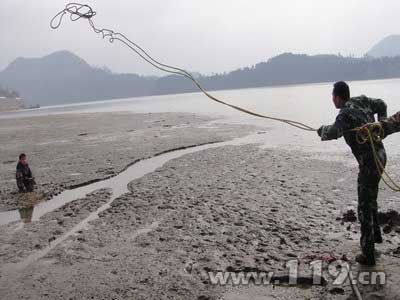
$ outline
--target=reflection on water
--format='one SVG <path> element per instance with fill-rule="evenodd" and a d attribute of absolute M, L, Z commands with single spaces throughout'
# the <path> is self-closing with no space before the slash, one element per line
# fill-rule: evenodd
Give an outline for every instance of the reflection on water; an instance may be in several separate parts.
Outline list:
<path fill-rule="evenodd" d="M 24 223 L 29 223 L 32 221 L 34 214 L 34 207 L 39 205 L 45 202 L 44 196 L 35 192 L 30 192 L 24 193 L 19 194 L 16 198 L 18 209 L 4 212 L 0 212 L 0 225 L 9 223 L 15 221 L 21 220 Z"/>
<path fill-rule="evenodd" d="M 34 208 L 33 204 L 32 206 L 19 208 L 18 210 L 20 214 L 20 218 L 22 222 L 26 224 L 26 223 L 30 223 L 32 221 L 32 217 Z"/>

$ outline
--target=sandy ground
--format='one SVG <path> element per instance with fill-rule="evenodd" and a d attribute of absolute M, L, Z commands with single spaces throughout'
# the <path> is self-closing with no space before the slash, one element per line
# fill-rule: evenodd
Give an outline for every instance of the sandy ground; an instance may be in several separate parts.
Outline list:
<path fill-rule="evenodd" d="M 23 225 L 16 223 L 0 226 L 0 296 L 5 299 L 244 299 L 354 299 L 349 284 L 333 286 L 332 280 L 324 270 L 324 277 L 329 281 L 326 286 L 301 287 L 261 286 L 236 287 L 212 285 L 206 274 L 211 271 L 272 271 L 285 275 L 287 261 L 297 259 L 301 262 L 301 271 L 309 275 L 308 262 L 328 255 L 337 258 L 345 256 L 352 262 L 358 251 L 359 228 L 356 222 L 343 222 L 339 219 L 351 208 L 356 208 L 356 168 L 340 162 L 317 160 L 313 154 L 267 148 L 252 145 L 228 146 L 200 151 L 171 160 L 157 170 L 131 182 L 129 192 L 114 200 L 109 208 L 100 213 L 99 217 L 67 237 L 62 239 L 74 226 L 110 199 L 110 190 L 100 190 L 69 203 L 43 216 L 39 221 Z M 119 172 L 135 160 L 151 156 L 169 149 L 224 140 L 259 130 L 251 127 L 222 125 L 217 128 L 206 128 L 209 119 L 186 114 L 112 115 L 91 114 L 83 116 L 69 115 L 40 118 L 23 119 L 16 121 L 1 121 L 1 153 L 6 153 L 0 174 L 2 182 L 2 205 L 4 209 L 18 208 L 12 182 L 7 179 L 12 172 L 11 161 L 22 144 L 32 156 L 31 162 L 36 171 L 40 193 L 52 194 L 64 188 L 107 177 Z M 376 269 L 388 271 L 388 283 L 384 286 L 359 286 L 366 299 L 398 299 L 399 269 L 399 240 L 396 226 L 384 235 L 385 243 L 378 246 L 382 254 Z M 383 188 L 381 195 L 383 211 L 389 207 L 384 200 L 390 198 L 390 192 Z M 10 137 L 4 142 L 11 132 L 15 132 L 15 139 Z"/>

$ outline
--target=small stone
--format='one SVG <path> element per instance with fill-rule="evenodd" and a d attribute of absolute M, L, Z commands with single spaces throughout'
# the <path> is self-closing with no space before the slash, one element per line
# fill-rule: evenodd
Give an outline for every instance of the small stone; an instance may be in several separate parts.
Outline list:
<path fill-rule="evenodd" d="M 385 234 L 387 234 L 391 232 L 393 228 L 392 226 L 388 224 L 389 225 L 387 225 L 382 229 Z"/>
<path fill-rule="evenodd" d="M 192 262 L 188 262 L 185 266 L 185 268 L 184 268 L 186 272 L 190 274 L 191 273 L 193 268 L 193 264 Z"/>
<path fill-rule="evenodd" d="M 329 292 L 334 295 L 343 295 L 345 292 L 343 288 L 337 287 L 335 287 L 331 289 L 330 288 Z"/>

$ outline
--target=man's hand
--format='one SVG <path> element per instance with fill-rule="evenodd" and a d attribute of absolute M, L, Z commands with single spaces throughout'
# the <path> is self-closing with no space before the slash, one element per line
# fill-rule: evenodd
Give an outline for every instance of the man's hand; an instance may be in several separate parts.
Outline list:
<path fill-rule="evenodd" d="M 317 131 L 318 134 L 321 138 L 323 127 L 324 126 L 321 126 Z"/>
<path fill-rule="evenodd" d="M 397 112 L 397 113 L 393 115 L 387 119 L 385 120 L 383 120 L 379 123 L 382 125 L 384 132 L 384 138 L 387 137 L 387 136 L 397 132 L 400 132 L 400 112 Z"/>
<path fill-rule="evenodd" d="M 400 123 L 400 111 L 398 112 L 391 117 L 395 122 Z"/>

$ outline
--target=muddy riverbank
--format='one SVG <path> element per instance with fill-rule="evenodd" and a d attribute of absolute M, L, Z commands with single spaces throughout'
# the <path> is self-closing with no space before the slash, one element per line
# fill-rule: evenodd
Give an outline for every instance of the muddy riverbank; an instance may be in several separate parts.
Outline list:
<path fill-rule="evenodd" d="M 171 149 L 225 140 L 248 133 L 255 128 L 251 126 L 221 125 L 217 127 L 208 124 L 211 118 L 189 114 L 174 114 L 170 113 L 150 114 L 112 113 L 90 113 L 86 114 L 70 114 L 0 120 L 0 147 L 1 151 L 0 172 L 0 210 L 16 209 L 24 200 L 16 194 L 15 171 L 16 161 L 20 152 L 28 153 L 30 165 L 39 184 L 37 191 L 43 198 L 48 199 L 65 189 L 75 187 L 116 175 L 129 165 L 137 161 Z"/>
<path fill-rule="evenodd" d="M 84 226 L 76 227 L 112 197 L 110 189 L 102 189 L 57 208 L 31 224 L 11 223 L 0 227 L 0 294 L 6 299 L 250 299 L 354 299 L 349 284 L 333 286 L 329 276 L 327 286 L 299 287 L 225 287 L 211 284 L 207 274 L 211 271 L 273 271 L 285 274 L 287 261 L 297 259 L 304 265 L 316 259 L 325 257 L 346 258 L 353 264 L 358 248 L 359 227 L 356 222 L 342 222 L 343 213 L 356 208 L 356 166 L 333 161 L 316 160 L 314 154 L 278 149 L 271 149 L 253 144 L 243 145 L 237 144 L 205 149 L 183 155 L 167 161 L 153 171 L 130 182 L 127 191 L 111 202 L 109 207 Z M 89 127 L 77 124 L 71 132 L 74 139 L 83 139 L 83 144 L 69 143 L 81 155 L 75 155 L 56 147 L 64 162 L 77 159 L 68 169 L 68 173 L 83 173 L 82 177 L 71 179 L 62 173 L 54 177 L 58 185 L 66 182 L 70 185 L 106 176 L 104 172 L 92 173 L 85 168 L 96 166 L 109 159 L 115 173 L 123 169 L 130 155 L 135 159 L 170 149 L 224 140 L 256 131 L 261 135 L 269 133 L 256 128 L 227 125 L 209 127 L 207 118 L 181 115 L 137 115 L 139 134 L 126 141 L 130 128 L 121 126 L 109 132 L 109 138 L 114 135 L 118 137 L 113 143 L 98 137 L 90 148 L 102 148 L 83 158 L 90 143 L 76 133 L 90 133 Z M 380 266 L 384 266 L 390 276 L 387 286 L 360 287 L 366 299 L 397 299 L 398 265 L 399 233 L 394 229 L 384 235 L 384 244 L 378 246 L 381 252 Z M 387 201 L 394 197 L 386 188 L 382 188 L 380 198 L 381 210 L 394 209 L 399 210 L 399 204 Z M 46 157 L 46 150 L 33 148 L 36 157 Z M 39 158 L 32 162 L 40 169 Z M 14 208 L 9 203 L 3 202 L 5 208 Z M 11 182 L 4 194 L 12 190 Z M 51 180 L 45 175 L 39 175 L 45 180 Z M 88 157 L 96 158 L 92 163 Z M 37 172 L 44 174 L 46 169 Z"/>

